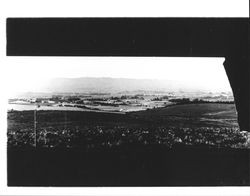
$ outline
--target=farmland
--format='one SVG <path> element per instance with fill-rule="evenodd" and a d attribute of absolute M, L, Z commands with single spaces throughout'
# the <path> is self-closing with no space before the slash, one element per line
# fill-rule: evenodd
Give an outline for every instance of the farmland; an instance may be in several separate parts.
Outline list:
<path fill-rule="evenodd" d="M 172 105 L 167 107 L 156 109 L 144 111 L 133 113 L 136 117 L 153 121 L 161 122 L 167 124 L 174 126 L 185 127 L 210 127 L 208 126 L 215 127 L 234 127 L 234 128 L 238 127 L 236 113 L 235 104 L 207 103 L 202 103 L 200 104 L 190 104 Z"/>
<path fill-rule="evenodd" d="M 190 103 L 186 104 L 174 105 L 133 112 L 118 112 L 76 111 L 40 110 L 36 111 L 36 120 L 37 142 L 35 148 L 34 141 L 34 111 L 8 111 L 8 186 L 15 186 L 150 186 L 186 186 L 249 185 L 249 145 L 246 133 L 240 132 L 238 128 L 234 104 L 220 103 Z"/>
<path fill-rule="evenodd" d="M 174 105 L 153 109 L 135 112 L 121 113 L 111 113 L 87 111 L 36 111 L 36 127 L 38 144 L 44 147 L 55 147 L 59 146 L 70 147 L 85 146 L 85 148 L 94 148 L 100 146 L 118 147 L 131 144 L 158 144 L 160 145 L 167 144 L 166 147 L 171 147 L 176 144 L 217 147 L 242 147 L 246 146 L 247 136 L 239 131 L 237 123 L 235 108 L 234 104 L 208 103 L 201 103 L 197 104 L 190 104 Z M 8 142 L 9 146 L 33 146 L 35 137 L 34 132 L 34 111 L 13 111 L 8 113 Z"/>

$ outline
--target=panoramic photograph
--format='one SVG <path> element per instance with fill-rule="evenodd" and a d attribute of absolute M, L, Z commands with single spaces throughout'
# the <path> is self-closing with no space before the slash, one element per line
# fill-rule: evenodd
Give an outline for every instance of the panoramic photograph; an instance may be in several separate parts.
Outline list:
<path fill-rule="evenodd" d="M 39 61 L 39 69 L 33 69 L 36 58 L 22 62 L 16 62 L 8 68 L 16 80 L 9 84 L 11 86 L 8 99 L 7 111 L 8 186 L 150 186 L 201 185 L 243 184 L 248 182 L 248 176 L 243 176 L 239 173 L 228 174 L 227 178 L 214 177 L 216 173 L 224 172 L 216 169 L 216 165 L 221 163 L 220 159 L 227 159 L 226 153 L 211 160 L 212 153 L 219 151 L 250 149 L 250 136 L 248 132 L 239 129 L 233 93 L 223 66 L 224 58 L 177 58 L 171 57 L 159 58 L 84 58 L 79 59 L 69 59 L 52 60 L 48 58 Z M 189 171 L 198 168 L 195 173 Z"/>

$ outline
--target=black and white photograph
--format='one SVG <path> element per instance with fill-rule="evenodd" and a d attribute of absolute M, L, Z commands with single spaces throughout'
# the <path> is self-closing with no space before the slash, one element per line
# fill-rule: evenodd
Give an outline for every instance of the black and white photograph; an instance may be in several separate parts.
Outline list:
<path fill-rule="evenodd" d="M 250 134 L 245 130 L 241 130 L 237 118 L 237 113 L 233 94 L 223 66 L 223 58 L 170 58 L 166 57 L 146 58 L 121 58 L 117 57 L 106 58 L 96 58 L 79 59 L 75 61 L 63 60 L 49 64 L 50 58 L 44 63 L 43 70 L 31 69 L 37 58 L 19 68 L 27 70 L 27 75 L 19 77 L 19 69 L 12 75 L 21 82 L 14 82 L 11 89 L 17 91 L 8 101 L 8 182 L 10 186 L 24 185 L 29 186 L 61 186 L 65 185 L 76 186 L 138 186 L 193 185 L 225 185 L 229 184 L 248 185 L 249 175 L 239 168 L 235 172 L 233 167 L 246 166 L 241 153 L 250 148 Z M 227 170 L 232 169 L 230 175 L 225 176 L 221 168 L 222 163 L 227 165 Z M 230 157 L 227 152 L 235 153 L 234 157 Z M 200 174 L 207 177 L 201 179 Z M 61 75 L 62 69 L 66 75 Z"/>
<path fill-rule="evenodd" d="M 5 83 L 6 87 L 4 93 L 6 127 L 1 131 L 5 133 L 6 172 L 5 185 L 12 190 L 26 188 L 76 188 L 119 188 L 133 192 L 133 188 L 156 188 L 203 187 L 238 187 L 247 188 L 250 184 L 250 129 L 249 34 L 249 18 L 244 17 L 34 17 L 10 16 L 5 17 L 6 37 Z"/>

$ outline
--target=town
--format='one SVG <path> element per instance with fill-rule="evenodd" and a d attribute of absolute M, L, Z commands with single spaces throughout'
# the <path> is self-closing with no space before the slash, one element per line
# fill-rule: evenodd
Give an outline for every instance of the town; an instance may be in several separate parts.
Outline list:
<path fill-rule="evenodd" d="M 13 98 L 9 99 L 8 110 L 32 110 L 36 109 L 45 110 L 69 110 L 86 111 L 90 110 L 94 111 L 117 112 L 127 112 L 138 111 L 156 108 L 163 107 L 179 103 L 206 102 L 212 102 L 233 103 L 233 97 L 232 93 L 228 92 L 213 93 L 209 92 L 184 92 L 180 91 L 178 92 L 122 92 L 113 94 L 109 93 L 97 93 L 71 94 L 63 94 L 34 95 L 22 96 L 17 98 Z"/>

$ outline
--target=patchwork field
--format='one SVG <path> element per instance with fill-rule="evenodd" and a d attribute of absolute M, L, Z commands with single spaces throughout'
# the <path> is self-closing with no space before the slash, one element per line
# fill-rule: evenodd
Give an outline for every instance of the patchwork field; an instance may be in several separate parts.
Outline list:
<path fill-rule="evenodd" d="M 37 145 L 35 149 L 34 144 L 34 111 L 8 111 L 8 186 L 15 186 L 182 186 L 249 185 L 249 150 L 245 145 L 247 138 L 244 133 L 239 132 L 236 119 L 235 108 L 233 104 L 212 104 L 198 104 L 178 105 L 144 111 L 127 113 L 111 113 L 68 111 L 37 111 L 36 117 Z"/>
<path fill-rule="evenodd" d="M 236 113 L 236 109 L 234 104 L 210 103 L 200 103 L 196 104 L 192 103 L 193 104 L 189 104 L 171 105 L 166 107 L 132 113 L 135 117 L 140 118 L 147 119 L 153 122 L 157 122 L 166 123 L 172 126 L 187 127 L 204 127 L 208 126 L 215 127 L 231 127 L 237 128 L 238 126 Z"/>
<path fill-rule="evenodd" d="M 127 145 L 131 145 L 136 143 L 164 145 L 170 147 L 177 144 L 201 146 L 200 145 L 219 147 L 241 147 L 246 145 L 247 136 L 243 133 L 239 132 L 234 104 L 208 103 L 192 104 L 175 105 L 136 112 L 122 113 L 89 112 L 77 111 L 35 111 L 13 111 L 8 113 L 8 146 L 34 146 L 36 136 L 37 142 L 41 147 L 70 147 L 85 146 L 86 149 L 98 147 L 115 147 Z M 36 123 L 34 123 L 34 114 L 36 117 Z"/>

